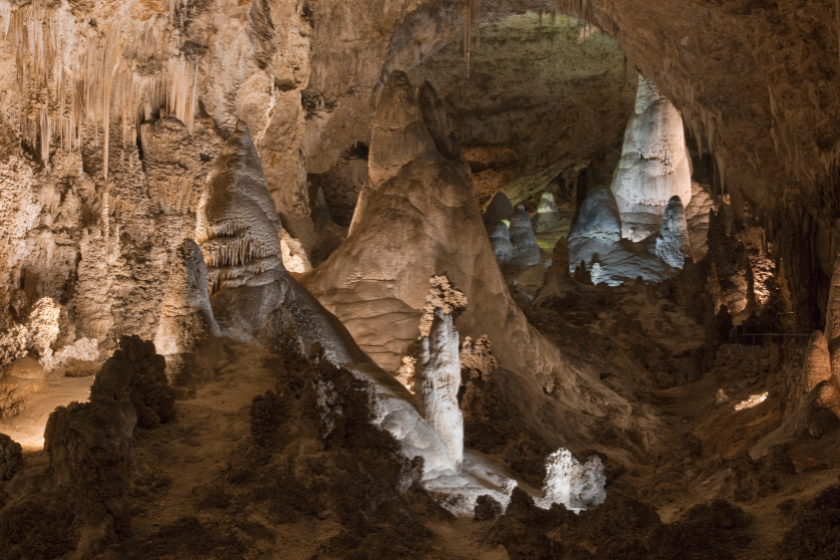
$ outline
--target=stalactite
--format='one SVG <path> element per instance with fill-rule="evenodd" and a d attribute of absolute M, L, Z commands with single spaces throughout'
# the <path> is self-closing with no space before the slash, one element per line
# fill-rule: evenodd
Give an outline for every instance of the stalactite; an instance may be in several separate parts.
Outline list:
<path fill-rule="evenodd" d="M 120 22 L 103 25 L 97 30 L 91 25 L 79 39 L 74 27 L 78 24 L 66 13 L 67 7 L 49 5 L 45 0 L 37 0 L 13 10 L 9 0 L 0 0 L 0 16 L 5 40 L 14 47 L 18 91 L 28 94 L 20 119 L 21 140 L 39 151 L 40 158 L 45 167 L 49 166 L 51 148 L 54 142 L 67 152 L 80 149 L 81 125 L 86 121 L 102 127 L 102 137 L 94 134 L 95 142 L 103 148 L 103 175 L 106 181 L 109 173 L 110 131 L 112 114 L 120 123 L 123 148 L 131 140 L 133 129 L 141 122 L 154 116 L 171 114 L 183 122 L 192 133 L 197 102 L 199 63 L 182 55 L 170 59 L 160 45 L 168 45 L 173 13 L 187 9 L 187 3 L 170 2 L 170 19 L 163 15 L 151 18 L 129 37 L 123 37 Z M 127 43 L 131 52 L 127 58 L 123 51 Z"/>

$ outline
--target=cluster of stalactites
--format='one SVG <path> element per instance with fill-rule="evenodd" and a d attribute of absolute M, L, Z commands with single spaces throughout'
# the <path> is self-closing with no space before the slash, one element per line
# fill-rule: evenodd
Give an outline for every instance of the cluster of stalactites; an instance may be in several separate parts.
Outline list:
<path fill-rule="evenodd" d="M 67 152 L 80 148 L 82 123 L 86 120 L 95 123 L 103 133 L 95 137 L 103 152 L 103 174 L 107 180 L 110 143 L 110 127 L 112 112 L 121 118 L 123 147 L 132 139 L 138 122 L 160 115 L 172 115 L 181 121 L 192 131 L 196 107 L 199 65 L 183 55 L 175 57 L 164 56 L 161 50 L 174 31 L 171 15 L 159 14 L 140 25 L 127 37 L 120 22 L 100 23 L 98 30 L 88 24 L 83 35 L 77 32 L 75 20 L 63 5 L 55 7 L 42 0 L 36 0 L 12 11 L 9 0 L 0 0 L 0 12 L 4 40 L 12 45 L 15 53 L 18 91 L 27 96 L 22 105 L 27 108 L 20 115 L 21 141 L 38 148 L 43 165 L 49 166 L 51 147 L 55 141 Z"/>

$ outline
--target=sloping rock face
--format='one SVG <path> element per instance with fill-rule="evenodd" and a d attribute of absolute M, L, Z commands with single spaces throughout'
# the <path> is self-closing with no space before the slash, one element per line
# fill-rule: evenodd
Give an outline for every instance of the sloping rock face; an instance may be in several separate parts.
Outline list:
<path fill-rule="evenodd" d="M 547 394 L 563 386 L 565 407 L 591 410 L 592 404 L 581 399 L 573 382 L 565 378 L 560 352 L 531 326 L 509 294 L 484 227 L 467 167 L 449 130 L 440 126 L 446 119 L 432 87 L 427 83 L 416 91 L 403 72 L 392 73 L 380 98 L 370 149 L 370 178 L 362 192 L 348 239 L 327 261 L 301 278 L 305 286 L 345 324 L 363 349 L 385 369 L 395 373 L 409 345 L 418 338 L 418 323 L 426 301 L 428 278 L 444 273 L 465 293 L 471 305 L 458 319 L 459 334 L 476 339 L 487 334 L 503 367 L 511 372 L 504 380 L 521 398 L 520 402 L 545 401 Z M 552 424 L 554 412 L 543 411 L 539 422 L 535 417 L 536 406 L 522 412 L 526 422 Z M 555 431 L 549 437 L 556 442 L 558 435 Z"/>

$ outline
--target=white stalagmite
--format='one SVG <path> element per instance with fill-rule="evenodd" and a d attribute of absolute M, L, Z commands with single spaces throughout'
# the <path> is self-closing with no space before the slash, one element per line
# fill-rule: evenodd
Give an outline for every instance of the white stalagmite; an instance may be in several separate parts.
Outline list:
<path fill-rule="evenodd" d="M 422 414 L 440 436 L 448 452 L 455 472 L 459 471 L 463 460 L 463 441 L 464 437 L 463 418 L 457 397 L 461 381 L 461 366 L 459 354 L 459 335 L 454 326 L 454 315 L 445 313 L 441 308 L 436 308 L 430 332 L 419 341 L 420 350 L 415 366 L 415 387 Z"/>
<path fill-rule="evenodd" d="M 621 158 L 610 188 L 615 196 L 622 219 L 622 236 L 633 241 L 639 241 L 659 231 L 666 205 L 673 196 L 679 196 L 684 206 L 688 205 L 692 199 L 691 164 L 686 146 L 682 117 L 669 100 L 662 96 L 654 84 L 640 76 L 634 113 L 631 117 L 626 129 Z"/>
<path fill-rule="evenodd" d="M 569 450 L 561 448 L 550 455 L 547 460 L 547 473 L 543 488 L 543 495 L 535 500 L 536 505 L 544 509 L 549 509 L 553 503 L 562 504 L 568 508 L 579 510 L 603 504 L 606 498 L 606 478 L 603 471 L 603 464 L 599 456 L 593 456 L 582 465 Z"/>
<path fill-rule="evenodd" d="M 676 195 L 669 200 L 665 210 L 659 236 L 656 240 L 655 253 L 672 267 L 682 269 L 685 263 L 686 258 L 691 258 L 691 249 L 685 210 L 680 198 Z"/>

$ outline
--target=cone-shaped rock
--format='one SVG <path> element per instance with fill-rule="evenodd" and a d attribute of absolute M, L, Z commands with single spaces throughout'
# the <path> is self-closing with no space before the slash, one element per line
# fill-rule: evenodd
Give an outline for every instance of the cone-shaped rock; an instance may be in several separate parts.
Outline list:
<path fill-rule="evenodd" d="M 490 234 L 491 243 L 498 262 L 502 266 L 506 266 L 509 262 L 513 254 L 513 246 L 511 242 L 509 227 L 503 222 L 499 221 L 493 228 Z"/>
<path fill-rule="evenodd" d="M 685 212 L 682 202 L 678 196 L 674 196 L 669 201 L 664 214 L 659 236 L 656 240 L 655 253 L 673 268 L 683 269 L 686 258 L 690 258 L 691 252 L 689 235 Z"/>
<path fill-rule="evenodd" d="M 635 109 L 626 129 L 620 162 L 611 186 L 621 214 L 623 227 L 622 236 L 634 241 L 639 241 L 658 231 L 668 201 L 674 196 L 679 196 L 685 206 L 691 201 L 692 191 L 690 161 L 686 147 L 682 117 L 673 105 L 661 95 L 655 85 L 640 76 Z"/>
<path fill-rule="evenodd" d="M 579 238 L 596 238 L 611 242 L 617 242 L 621 237 L 621 219 L 615 198 L 610 190 L 605 187 L 598 187 L 588 193 L 581 207 L 578 218 L 569 235 L 569 241 Z"/>
<path fill-rule="evenodd" d="M 422 115 L 419 106 L 441 107 L 432 103 L 419 104 L 417 95 L 402 72 L 395 72 L 385 86 L 379 102 L 371 143 L 370 177 L 363 189 L 348 238 L 327 261 L 305 275 L 301 281 L 329 309 L 341 319 L 359 343 L 386 371 L 396 372 L 409 345 L 419 338 L 418 324 L 425 305 L 429 278 L 444 273 L 465 293 L 472 305 L 457 319 L 459 335 L 477 338 L 486 334 L 494 343 L 494 351 L 504 368 L 513 373 L 501 381 L 523 404 L 529 397 L 544 402 L 551 380 L 565 377 L 559 350 L 531 327 L 512 297 L 502 276 L 480 214 L 468 166 L 462 158 L 451 158 L 436 148 L 427 124 L 445 122 L 443 114 Z M 543 407 L 530 406 L 522 412 L 525 423 L 552 427 L 541 431 L 555 441 L 562 424 L 556 404 Z M 564 406 L 581 409 L 593 406 L 582 402 L 571 380 L 564 394 Z M 435 94 L 429 85 L 421 89 L 421 96 Z M 386 152 L 397 149 L 400 157 Z M 534 413 L 541 407 L 539 420 Z M 399 138 L 395 149 L 391 143 Z"/>
<path fill-rule="evenodd" d="M 490 202 L 486 207 L 482 216 L 485 226 L 489 229 L 495 227 L 496 224 L 502 220 L 509 220 L 514 213 L 514 209 L 510 201 L 504 192 L 498 191 L 493 197 Z"/>
<path fill-rule="evenodd" d="M 553 194 L 549 191 L 545 191 L 541 196 L 536 213 L 533 219 L 533 226 L 536 233 L 540 233 L 552 231 L 559 229 L 563 226 L 563 217 L 559 211 Z"/>
<path fill-rule="evenodd" d="M 511 220 L 510 227 L 510 239 L 513 249 L 509 262 L 509 266 L 516 269 L 523 269 L 538 264 L 540 260 L 540 251 L 530 218 L 523 205 L 518 205 Z"/>
<path fill-rule="evenodd" d="M 377 367 L 357 345 L 344 326 L 302 287 L 285 269 L 280 258 L 279 225 L 255 149 L 246 126 L 241 121 L 213 165 L 199 211 L 199 233 L 203 234 L 200 245 L 211 272 L 211 283 L 215 288 L 210 302 L 223 335 L 240 340 L 255 340 L 275 351 L 281 351 L 288 338 L 298 341 L 307 356 L 317 343 L 324 351 L 325 359 L 345 367 L 370 383 L 375 401 L 375 423 L 392 433 L 400 443 L 407 457 L 423 456 L 425 476 L 432 477 L 451 471 L 451 460 L 442 440 L 420 414 L 413 396 L 391 376 Z"/>

